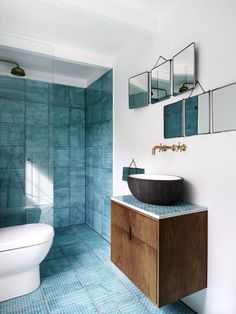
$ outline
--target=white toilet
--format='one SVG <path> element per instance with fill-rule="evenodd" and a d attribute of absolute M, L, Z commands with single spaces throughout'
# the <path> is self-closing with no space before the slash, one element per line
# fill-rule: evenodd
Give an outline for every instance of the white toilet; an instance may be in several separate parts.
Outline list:
<path fill-rule="evenodd" d="M 50 225 L 42 224 L 27 224 L 23 225 L 3 228 L 0 228 L 0 302 L 6 300 L 20 296 L 31 292 L 37 289 L 40 284 L 40 278 L 39 265 L 46 256 L 52 244 L 54 235 L 54 229 Z"/>

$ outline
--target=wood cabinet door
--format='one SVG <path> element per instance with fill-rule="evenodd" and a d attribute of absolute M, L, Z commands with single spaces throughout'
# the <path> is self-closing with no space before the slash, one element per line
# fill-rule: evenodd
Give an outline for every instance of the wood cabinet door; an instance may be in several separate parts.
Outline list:
<path fill-rule="evenodd" d="M 157 252 L 155 248 L 156 246 L 156 232 L 155 230 L 153 239 L 155 243 L 151 247 L 150 243 L 144 243 L 145 238 L 144 234 L 145 234 L 143 227 L 147 228 L 147 235 L 150 231 L 149 220 L 153 231 L 153 222 L 153 220 L 143 216 L 117 204 L 113 207 L 114 202 L 112 205 L 112 211 L 111 218 L 112 216 L 111 237 L 111 257 L 112 261 L 121 271 L 125 273 L 130 280 L 146 295 L 156 303 L 157 299 Z M 120 225 L 121 221 L 124 221 L 125 226 Z M 150 242 L 150 235 L 148 237 L 148 242 Z M 134 235 L 132 232 L 132 226 L 134 231 Z M 128 221 L 130 225 L 127 225 Z"/>

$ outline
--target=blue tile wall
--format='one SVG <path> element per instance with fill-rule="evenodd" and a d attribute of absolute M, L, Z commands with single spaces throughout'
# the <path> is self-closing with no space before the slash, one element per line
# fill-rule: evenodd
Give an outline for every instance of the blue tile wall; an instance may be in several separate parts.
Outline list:
<path fill-rule="evenodd" d="M 113 141 L 112 122 L 112 112 L 113 108 L 112 101 L 113 98 L 112 93 L 113 75 L 112 71 L 108 71 L 100 78 L 92 84 L 86 89 L 86 108 L 85 112 L 86 128 L 85 144 L 86 148 L 86 160 L 85 158 L 86 168 L 86 223 L 93 228 L 106 239 L 110 241 L 110 197 L 112 193 L 112 145 Z"/>
<path fill-rule="evenodd" d="M 198 96 L 193 96 L 195 97 L 191 97 L 185 100 L 185 134 L 186 136 L 197 135 L 198 133 Z"/>
<path fill-rule="evenodd" d="M 179 137 L 183 136 L 183 106 L 182 101 L 178 101 L 178 102 L 168 105 L 164 107 L 164 138 L 170 138 Z"/>
<path fill-rule="evenodd" d="M 0 76 L 0 202 L 0 227 L 33 222 L 44 222 L 52 224 L 56 227 L 85 223 L 85 89 L 57 84 L 5 76 Z M 48 183 L 51 188 L 46 188 Z"/>

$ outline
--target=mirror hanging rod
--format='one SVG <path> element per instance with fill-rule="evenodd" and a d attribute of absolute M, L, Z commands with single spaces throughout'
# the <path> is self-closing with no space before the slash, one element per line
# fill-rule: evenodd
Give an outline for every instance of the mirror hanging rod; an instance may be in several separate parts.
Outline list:
<path fill-rule="evenodd" d="M 195 89 L 198 84 L 203 92 L 204 93 L 206 93 L 205 89 L 203 88 L 199 81 L 196 81 L 195 87 L 192 89 L 190 93 L 188 98 L 190 98 L 191 97 L 193 92 Z"/>

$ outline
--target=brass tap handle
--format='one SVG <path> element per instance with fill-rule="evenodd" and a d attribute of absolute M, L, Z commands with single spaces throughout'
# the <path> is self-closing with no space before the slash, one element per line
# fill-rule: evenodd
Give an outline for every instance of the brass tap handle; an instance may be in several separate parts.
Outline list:
<path fill-rule="evenodd" d="M 179 151 L 178 150 L 178 146 L 176 145 L 172 145 L 172 148 L 171 148 L 173 152 Z"/>
<path fill-rule="evenodd" d="M 179 142 L 178 146 L 177 146 L 179 151 L 182 152 L 187 150 L 187 145 L 186 144 L 182 144 L 182 146 Z"/>

